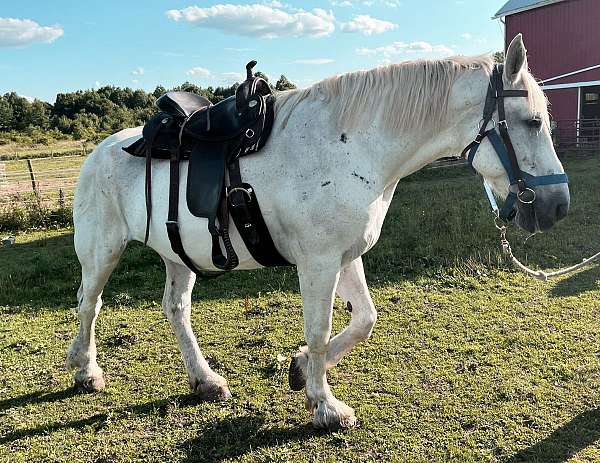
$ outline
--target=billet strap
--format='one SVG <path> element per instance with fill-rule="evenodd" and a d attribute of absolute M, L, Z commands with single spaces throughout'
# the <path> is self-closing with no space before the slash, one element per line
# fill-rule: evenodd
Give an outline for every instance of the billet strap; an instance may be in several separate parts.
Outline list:
<path fill-rule="evenodd" d="M 147 245 L 149 237 L 151 219 L 152 209 L 152 148 L 150 144 L 146 148 L 145 171 L 145 191 L 146 213 L 146 227 L 145 232 L 144 245 Z"/>
<path fill-rule="evenodd" d="M 145 232 L 144 245 L 147 245 L 149 237 L 152 209 L 152 151 L 153 145 L 158 134 L 163 127 L 168 126 L 171 122 L 171 118 L 165 117 L 160 124 L 157 124 L 149 134 L 145 134 L 147 137 L 146 141 L 145 172 L 145 186 L 146 218 L 146 228 Z"/>

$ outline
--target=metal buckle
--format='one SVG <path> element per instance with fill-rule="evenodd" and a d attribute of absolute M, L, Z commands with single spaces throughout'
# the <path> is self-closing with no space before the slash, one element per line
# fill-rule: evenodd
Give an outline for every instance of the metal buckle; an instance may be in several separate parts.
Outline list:
<path fill-rule="evenodd" d="M 252 139 L 253 138 L 255 134 L 254 130 L 250 129 L 247 129 L 245 133 L 245 134 L 248 139 Z"/>
<path fill-rule="evenodd" d="M 506 119 L 503 120 L 498 122 L 498 126 L 502 126 L 502 125 L 507 129 L 508 129 L 508 125 Z"/>
<path fill-rule="evenodd" d="M 241 192 L 246 194 L 248 198 L 248 201 L 251 202 L 252 198 L 251 193 L 253 192 L 252 188 L 244 189 L 246 188 L 240 187 L 236 187 L 227 190 L 227 195 L 228 199 L 229 197 L 233 192 L 237 191 L 241 191 Z"/>
<path fill-rule="evenodd" d="M 527 187 L 523 190 L 522 190 L 517 193 L 517 197 L 520 202 L 524 204 L 531 204 L 535 202 L 536 198 L 536 192 L 532 189 Z M 531 195 L 531 199 L 523 198 L 523 197 L 526 193 Z"/>

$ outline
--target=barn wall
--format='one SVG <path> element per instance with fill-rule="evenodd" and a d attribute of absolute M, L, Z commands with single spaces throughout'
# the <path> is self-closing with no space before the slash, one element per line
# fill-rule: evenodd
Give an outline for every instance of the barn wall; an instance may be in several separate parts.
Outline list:
<path fill-rule="evenodd" d="M 537 78 L 545 79 L 598 64 L 600 64 L 600 0 L 570 0 L 511 15 L 506 17 L 506 38 L 508 43 L 517 33 L 523 33 L 525 44 L 528 50 L 529 64 L 532 71 Z"/>
<path fill-rule="evenodd" d="M 578 88 L 573 88 L 571 89 L 564 89 L 547 91 L 546 94 L 550 103 L 549 109 L 553 119 L 557 121 L 571 120 L 578 119 Z"/>

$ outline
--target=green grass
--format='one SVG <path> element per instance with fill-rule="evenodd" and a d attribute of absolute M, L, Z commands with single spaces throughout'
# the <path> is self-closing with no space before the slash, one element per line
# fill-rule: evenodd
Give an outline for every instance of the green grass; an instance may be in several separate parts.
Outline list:
<path fill-rule="evenodd" d="M 106 372 L 107 390 L 97 395 L 79 395 L 71 389 L 71 377 L 63 370 L 64 354 L 76 330 L 75 295 L 79 279 L 70 230 L 21 233 L 15 246 L 0 251 L 0 461 L 145 462 L 389 461 L 408 462 L 600 462 L 600 268 L 593 267 L 553 283 L 537 282 L 511 270 L 498 253 L 497 239 L 478 180 L 463 169 L 423 172 L 401 182 L 379 245 L 365 257 L 367 276 L 380 316 L 371 340 L 359 346 L 328 376 L 337 396 L 355 408 L 361 427 L 349 432 L 326 433 L 313 430 L 303 406 L 303 394 L 287 390 L 287 361 L 279 363 L 278 353 L 289 358 L 302 341 L 301 305 L 295 274 L 290 270 L 266 270 L 233 274 L 196 284 L 193 301 L 193 322 L 199 342 L 214 368 L 228 379 L 234 398 L 227 404 L 201 404 L 188 394 L 185 372 L 176 343 L 160 307 L 164 277 L 161 259 L 140 245 L 132 245 L 107 286 L 98 325 L 99 362 Z M 549 234 L 534 237 L 523 245 L 523 233 L 513 233 L 516 253 L 537 265 L 556 267 L 573 262 L 600 249 L 600 223 L 597 180 L 600 170 L 599 159 L 569 161 L 573 207 L 570 217 Z M 334 328 L 338 332 L 350 317 L 337 301 Z"/>

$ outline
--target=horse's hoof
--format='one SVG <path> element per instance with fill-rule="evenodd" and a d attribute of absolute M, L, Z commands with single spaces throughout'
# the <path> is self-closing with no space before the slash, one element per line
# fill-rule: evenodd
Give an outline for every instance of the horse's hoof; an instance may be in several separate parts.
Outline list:
<path fill-rule="evenodd" d="M 86 378 L 75 378 L 75 390 L 86 393 L 91 393 L 98 392 L 105 389 L 105 382 L 102 376 L 91 376 Z"/>
<path fill-rule="evenodd" d="M 353 409 L 337 399 L 333 399 L 333 401 L 320 401 L 313 405 L 313 426 L 318 429 L 325 429 L 330 431 L 347 430 L 357 427 L 358 423 Z M 307 409 L 309 405 L 307 400 Z"/>
<path fill-rule="evenodd" d="M 203 382 L 196 382 L 190 385 L 193 393 L 197 395 L 200 400 L 210 402 L 224 402 L 230 399 L 232 396 L 227 384 L 223 384 Z"/>
<path fill-rule="evenodd" d="M 291 361 L 288 373 L 288 379 L 289 385 L 291 390 L 295 391 L 299 391 L 305 388 L 306 383 L 306 379 L 303 371 L 300 365 L 300 361 L 298 356 L 294 356 Z"/>

